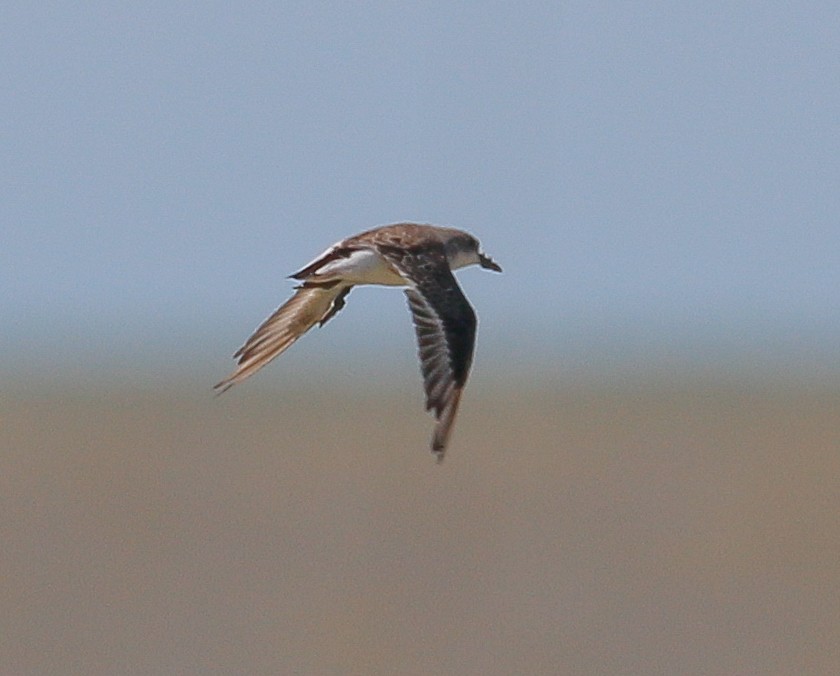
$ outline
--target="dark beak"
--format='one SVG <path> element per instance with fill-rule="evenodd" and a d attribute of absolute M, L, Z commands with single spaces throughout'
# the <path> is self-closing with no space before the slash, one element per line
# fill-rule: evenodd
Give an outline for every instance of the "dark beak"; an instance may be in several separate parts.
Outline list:
<path fill-rule="evenodd" d="M 483 268 L 492 270 L 496 272 L 502 272 L 502 268 L 488 256 L 484 254 L 479 254 L 479 262 L 481 267 Z"/>

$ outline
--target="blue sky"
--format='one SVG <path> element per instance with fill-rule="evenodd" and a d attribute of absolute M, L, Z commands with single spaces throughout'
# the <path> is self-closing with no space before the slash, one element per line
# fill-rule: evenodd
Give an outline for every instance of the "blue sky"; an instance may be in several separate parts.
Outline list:
<path fill-rule="evenodd" d="M 124 363 L 189 356 L 218 370 L 252 328 L 290 293 L 286 276 L 337 239 L 369 227 L 404 219 L 470 229 L 505 269 L 503 277 L 468 269 L 459 276 L 482 321 L 481 350 L 541 354 L 583 364 L 618 358 L 734 358 L 835 368 L 840 324 L 840 12 L 837 3 L 727 2 L 688 3 L 540 2 L 393 3 L 384 2 L 156 3 L 5 3 L 0 13 L 0 152 L 0 311 L 4 352 L 29 369 L 60 363 Z M 401 293 L 362 289 L 305 360 L 325 348 L 367 355 L 385 349 L 393 332 L 412 338 Z"/>

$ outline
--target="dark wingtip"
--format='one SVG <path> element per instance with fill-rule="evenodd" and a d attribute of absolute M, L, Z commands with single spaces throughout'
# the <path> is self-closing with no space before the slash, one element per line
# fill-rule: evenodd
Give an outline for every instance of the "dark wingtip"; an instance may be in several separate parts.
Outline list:
<path fill-rule="evenodd" d="M 213 386 L 214 394 L 215 396 L 219 396 L 228 390 L 232 387 L 234 383 L 226 379 L 221 381 L 217 383 Z"/>
<path fill-rule="evenodd" d="M 436 464 L 441 464 L 444 460 L 446 449 L 445 445 L 437 438 L 436 434 L 431 445 L 431 449 L 432 453 L 436 456 Z"/>

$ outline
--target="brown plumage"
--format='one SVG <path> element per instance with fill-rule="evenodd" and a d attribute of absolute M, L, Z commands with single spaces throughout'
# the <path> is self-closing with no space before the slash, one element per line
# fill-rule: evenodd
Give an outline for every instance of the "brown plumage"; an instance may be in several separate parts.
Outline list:
<path fill-rule="evenodd" d="M 302 282 L 290 299 L 261 324 L 234 356 L 238 361 L 235 371 L 215 386 L 222 392 L 247 378 L 281 354 L 316 323 L 323 325 L 345 306 L 345 297 L 356 284 L 404 285 L 414 323 L 426 397 L 426 408 L 434 413 L 437 423 L 431 446 L 440 462 L 443 458 L 472 361 L 477 323 L 475 314 L 451 271 L 472 263 L 499 272 L 500 267 L 480 251 L 478 241 L 463 231 L 426 225 L 404 223 L 376 228 L 339 242 L 290 277 Z"/>

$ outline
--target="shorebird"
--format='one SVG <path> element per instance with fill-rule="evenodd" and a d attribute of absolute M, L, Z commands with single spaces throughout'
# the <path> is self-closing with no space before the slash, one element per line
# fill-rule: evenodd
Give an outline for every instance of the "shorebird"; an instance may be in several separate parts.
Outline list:
<path fill-rule="evenodd" d="M 437 422 L 430 448 L 442 462 L 472 361 L 477 323 L 475 314 L 451 271 L 473 264 L 501 273 L 501 267 L 481 251 L 478 240 L 464 231 L 428 225 L 401 223 L 371 229 L 336 243 L 289 277 L 300 282 L 293 296 L 262 323 L 235 354 L 238 368 L 214 387 L 222 392 L 252 375 L 281 354 L 316 323 L 323 326 L 344 307 L 346 297 L 354 286 L 367 284 L 404 287 L 415 328 L 426 397 L 426 410 L 432 410 Z"/>

